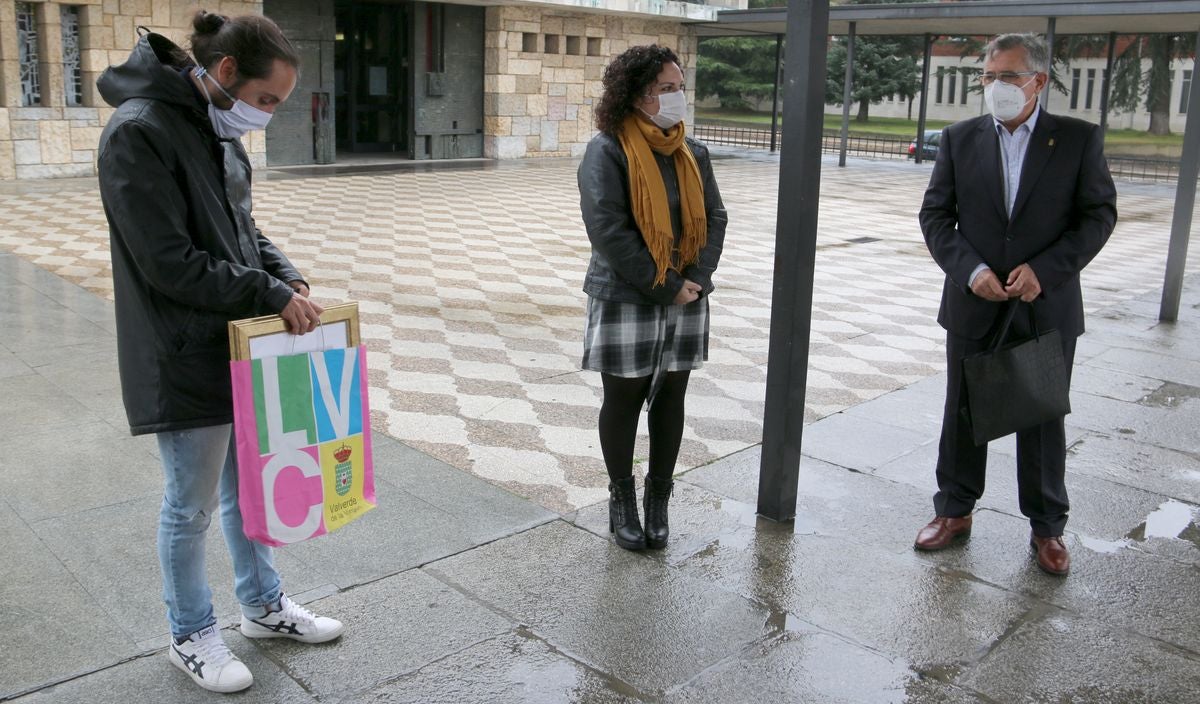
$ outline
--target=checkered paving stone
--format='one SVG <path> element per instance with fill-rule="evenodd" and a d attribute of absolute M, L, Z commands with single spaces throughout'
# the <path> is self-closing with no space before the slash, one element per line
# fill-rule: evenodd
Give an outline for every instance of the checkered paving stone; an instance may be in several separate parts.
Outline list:
<path fill-rule="evenodd" d="M 599 375 L 580 371 L 584 297 L 580 290 L 590 250 L 579 216 L 574 161 L 505 164 L 492 168 L 266 180 L 256 183 L 256 221 L 306 275 L 320 301 L 359 301 L 370 370 L 372 426 L 432 455 L 564 513 L 604 499 L 607 482 L 594 424 L 601 397 Z M 935 321 L 942 276 L 925 249 L 916 220 L 929 166 L 855 160 L 844 170 L 824 161 L 806 417 L 810 422 L 942 371 L 944 333 Z M 710 362 L 693 376 L 679 469 L 695 467 L 761 441 L 772 283 L 778 164 L 776 159 L 728 155 L 715 161 L 715 171 L 731 217 L 714 298 Z M 57 188 L 7 188 L 0 194 L 0 247 L 111 299 L 107 230 L 95 185 L 67 185 Z M 1111 242 L 1084 274 L 1087 305 L 1093 310 L 1161 286 L 1173 199 L 1172 187 L 1122 183 L 1119 206 L 1122 218 Z M 648 454 L 643 424 L 636 457 Z M 1189 271 L 1200 265 L 1200 247 L 1193 247 Z"/>

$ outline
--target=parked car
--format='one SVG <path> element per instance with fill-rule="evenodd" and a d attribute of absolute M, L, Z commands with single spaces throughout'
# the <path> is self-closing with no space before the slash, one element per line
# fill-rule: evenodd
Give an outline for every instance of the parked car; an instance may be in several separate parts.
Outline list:
<path fill-rule="evenodd" d="M 922 160 L 932 160 L 936 158 L 941 135 L 941 130 L 925 130 L 922 153 Z M 917 146 L 916 140 L 912 140 L 907 150 L 908 158 L 912 159 L 915 158 Z"/>

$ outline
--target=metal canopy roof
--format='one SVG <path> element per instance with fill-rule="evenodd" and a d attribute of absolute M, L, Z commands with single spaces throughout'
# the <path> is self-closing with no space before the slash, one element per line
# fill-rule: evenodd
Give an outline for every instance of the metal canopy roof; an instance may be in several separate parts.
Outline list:
<path fill-rule="evenodd" d="M 937 2 L 872 5 L 840 5 L 831 7 L 829 14 L 829 35 L 848 35 L 850 22 L 855 22 L 858 35 L 990 35 L 1012 32 L 1045 32 L 1048 18 L 1056 18 L 1055 34 L 1108 34 L 1191 33 L 1200 30 L 1200 0 L 987 0 L 975 2 Z M 770 9 L 721 11 L 716 23 L 695 24 L 698 36 L 786 35 L 787 13 L 785 8 Z"/>

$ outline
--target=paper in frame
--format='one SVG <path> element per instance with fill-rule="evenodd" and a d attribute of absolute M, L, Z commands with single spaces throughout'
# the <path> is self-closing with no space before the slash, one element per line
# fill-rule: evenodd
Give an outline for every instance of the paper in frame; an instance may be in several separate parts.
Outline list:
<path fill-rule="evenodd" d="M 277 356 L 329 349 L 358 347 L 360 343 L 358 304 L 354 302 L 329 306 L 320 316 L 321 323 L 316 330 L 301 336 L 292 335 L 281 317 L 272 315 L 228 322 L 231 361 L 247 360 L 269 356 Z"/>

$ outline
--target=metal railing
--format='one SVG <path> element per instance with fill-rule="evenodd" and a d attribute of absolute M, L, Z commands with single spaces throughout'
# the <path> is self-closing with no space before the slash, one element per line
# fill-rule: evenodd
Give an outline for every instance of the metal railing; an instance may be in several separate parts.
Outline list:
<path fill-rule="evenodd" d="M 771 129 L 749 128 L 707 124 L 698 124 L 693 126 L 691 132 L 694 137 L 708 144 L 727 146 L 736 146 L 756 148 L 769 148 L 771 141 Z"/>
<path fill-rule="evenodd" d="M 1114 178 L 1126 180 L 1154 182 L 1174 182 L 1179 178 L 1179 159 L 1121 156 L 1108 156 L 1109 168 Z M 768 149 L 771 143 L 771 132 L 769 128 L 739 127 L 703 123 L 693 126 L 692 133 L 697 139 L 713 145 Z M 912 139 L 850 134 L 847 141 L 847 154 L 858 157 L 900 159 L 910 158 L 909 151 Z M 837 154 L 840 149 L 840 132 L 826 130 L 823 137 L 822 149 L 824 153 Z M 935 154 L 927 149 L 925 160 L 931 164 Z"/>
<path fill-rule="evenodd" d="M 1180 161 L 1175 159 L 1117 156 L 1107 156 L 1110 171 L 1114 178 L 1139 181 L 1162 182 L 1176 182 L 1179 177 Z"/>
<path fill-rule="evenodd" d="M 847 154 L 852 156 L 899 159 L 909 158 L 908 150 L 913 140 L 903 138 L 866 135 L 856 135 L 850 134 L 847 139 Z M 838 132 L 825 131 L 823 136 L 822 153 L 840 153 L 841 138 Z M 926 159 L 932 159 L 932 153 L 927 150 Z"/>
<path fill-rule="evenodd" d="M 769 148 L 771 141 L 771 129 L 727 126 L 702 123 L 695 126 L 692 131 L 696 138 L 713 145 L 736 146 L 752 148 Z M 852 134 L 848 139 L 847 150 L 850 155 L 878 158 L 907 158 L 911 139 L 895 138 Z M 840 146 L 840 133 L 833 131 L 824 131 L 822 148 L 825 153 L 838 153 Z"/>

